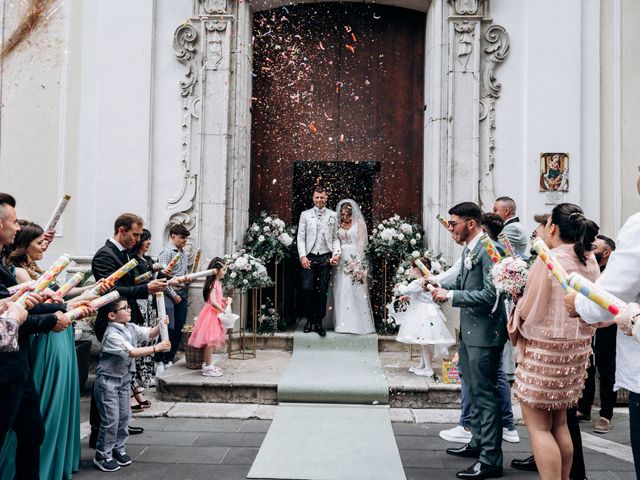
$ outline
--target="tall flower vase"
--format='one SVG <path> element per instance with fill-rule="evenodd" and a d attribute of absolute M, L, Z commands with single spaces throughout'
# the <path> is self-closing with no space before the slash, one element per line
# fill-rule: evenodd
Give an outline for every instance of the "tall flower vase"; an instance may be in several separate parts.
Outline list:
<path fill-rule="evenodd" d="M 240 306 L 240 317 L 237 326 L 227 331 L 228 336 L 227 345 L 227 356 L 231 359 L 239 359 L 243 360 L 251 358 L 256 358 L 256 342 L 257 322 L 260 310 L 259 311 L 262 300 L 262 288 L 252 288 L 244 292 L 240 290 L 234 290 L 234 303 L 237 301 Z"/>

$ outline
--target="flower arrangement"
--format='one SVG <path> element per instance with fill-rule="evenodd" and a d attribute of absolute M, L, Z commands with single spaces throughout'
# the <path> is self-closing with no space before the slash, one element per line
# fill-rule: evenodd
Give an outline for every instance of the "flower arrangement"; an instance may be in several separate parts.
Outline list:
<path fill-rule="evenodd" d="M 286 330 L 286 321 L 281 317 L 273 306 L 271 299 L 267 298 L 264 304 L 260 305 L 260 313 L 258 317 L 257 330 L 257 334 L 265 334 L 272 335 L 276 332 Z"/>
<path fill-rule="evenodd" d="M 514 300 L 521 296 L 525 287 L 527 279 L 529 266 L 527 262 L 521 258 L 517 257 L 505 257 L 503 260 L 493 266 L 491 272 L 492 280 L 498 291 L 510 294 Z"/>
<path fill-rule="evenodd" d="M 367 266 L 366 262 L 358 259 L 353 255 L 351 255 L 351 259 L 345 262 L 343 270 L 344 274 L 350 277 L 352 281 L 352 284 L 363 284 L 367 276 Z"/>
<path fill-rule="evenodd" d="M 261 260 L 243 249 L 230 255 L 225 255 L 224 259 L 228 269 L 226 274 L 222 280 L 223 287 L 228 290 L 238 288 L 243 293 L 251 288 L 272 286 L 273 282 L 269 276 L 265 267 Z"/>
<path fill-rule="evenodd" d="M 251 254 L 265 263 L 270 262 L 274 257 L 277 262 L 290 255 L 296 231 L 296 227 L 292 226 L 287 226 L 283 220 L 279 219 L 277 215 L 262 211 L 259 216 L 249 227 L 245 233 L 244 240 L 244 248 Z"/>
<path fill-rule="evenodd" d="M 435 253 L 429 250 L 422 252 L 414 250 L 408 257 L 401 261 L 393 277 L 393 284 L 394 286 L 398 284 L 408 285 L 413 279 L 411 271 L 411 261 L 415 258 L 425 257 L 431 261 L 431 272 L 436 275 L 449 269 L 450 265 L 445 261 L 441 253 Z"/>
<path fill-rule="evenodd" d="M 388 260 L 400 260 L 407 257 L 419 246 L 423 236 L 423 232 L 422 227 L 403 218 L 396 214 L 396 215 L 384 220 L 375 227 L 370 237 L 370 242 L 368 247 L 368 251 L 373 257 Z"/>

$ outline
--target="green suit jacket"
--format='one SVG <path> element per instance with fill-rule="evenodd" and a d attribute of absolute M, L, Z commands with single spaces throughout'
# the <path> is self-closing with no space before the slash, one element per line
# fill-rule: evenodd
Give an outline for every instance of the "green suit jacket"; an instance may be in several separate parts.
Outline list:
<path fill-rule="evenodd" d="M 503 346 L 507 340 L 505 303 L 500 298 L 494 313 L 492 311 L 496 305 L 497 295 L 496 289 L 492 282 L 490 273 L 493 263 L 482 243 L 478 242 L 472 251 L 473 265 L 470 270 L 465 267 L 465 254 L 462 259 L 460 271 L 454 283 L 441 285 L 445 289 L 453 291 L 452 306 L 461 308 L 460 317 L 460 336 L 467 346 L 482 347 L 494 347 Z"/>

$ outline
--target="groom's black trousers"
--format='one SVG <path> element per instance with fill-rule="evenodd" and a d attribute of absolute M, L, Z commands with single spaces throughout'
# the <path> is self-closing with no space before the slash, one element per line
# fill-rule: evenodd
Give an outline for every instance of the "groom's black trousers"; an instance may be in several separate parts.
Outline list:
<path fill-rule="evenodd" d="M 333 254 L 329 253 L 318 255 L 311 253 L 306 256 L 311 264 L 311 269 L 302 269 L 301 276 L 301 285 L 304 305 L 307 321 L 320 326 L 326 313 L 327 293 L 331 276 L 332 267 L 329 262 Z"/>

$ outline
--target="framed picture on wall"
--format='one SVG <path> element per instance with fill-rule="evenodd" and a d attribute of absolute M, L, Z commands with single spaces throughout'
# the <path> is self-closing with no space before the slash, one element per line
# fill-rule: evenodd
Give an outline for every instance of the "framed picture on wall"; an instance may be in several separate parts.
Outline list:
<path fill-rule="evenodd" d="M 569 155 L 566 153 L 540 153 L 540 192 L 569 192 Z"/>

